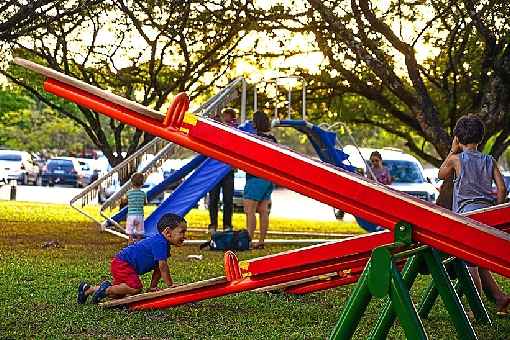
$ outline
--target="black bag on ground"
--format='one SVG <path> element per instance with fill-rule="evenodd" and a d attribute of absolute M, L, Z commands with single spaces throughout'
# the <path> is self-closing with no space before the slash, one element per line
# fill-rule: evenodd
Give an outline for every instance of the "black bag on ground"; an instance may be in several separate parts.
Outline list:
<path fill-rule="evenodd" d="M 250 237 L 247 230 L 240 230 L 236 231 L 216 232 L 211 236 L 211 240 L 204 243 L 200 246 L 200 250 L 207 247 L 211 250 L 248 250 L 250 245 Z"/>

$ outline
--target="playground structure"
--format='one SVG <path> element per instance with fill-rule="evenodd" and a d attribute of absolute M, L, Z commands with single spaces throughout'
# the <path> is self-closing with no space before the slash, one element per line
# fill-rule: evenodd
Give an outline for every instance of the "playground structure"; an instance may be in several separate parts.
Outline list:
<path fill-rule="evenodd" d="M 157 171 L 166 160 L 171 158 L 177 145 L 159 138 L 155 138 L 150 142 L 125 160 L 106 175 L 96 181 L 86 188 L 71 200 L 71 206 L 100 225 L 103 230 L 120 237 L 127 238 L 123 228 L 118 224 L 126 218 L 127 207 L 122 208 L 112 216 L 107 216 L 107 211 L 111 211 L 120 204 L 120 201 L 131 187 L 131 182 L 126 174 L 136 170 L 146 175 Z M 202 155 L 198 155 L 146 193 L 149 201 L 161 194 L 172 184 L 178 181 L 183 181 L 146 219 L 144 225 L 146 235 L 151 235 L 157 232 L 156 226 L 157 222 L 162 215 L 169 212 L 184 216 L 231 170 L 230 166 Z M 246 105 L 246 81 L 242 78 L 237 78 L 195 111 L 206 117 L 213 116 L 239 96 L 241 96 L 241 116 L 245 117 Z M 125 178 L 125 183 L 100 206 L 99 213 L 104 219 L 100 221 L 89 215 L 84 208 L 88 204 L 94 203 L 99 191 L 111 184 L 113 178 Z M 307 239 L 268 239 L 267 244 L 308 244 L 323 243 L 329 241 L 331 237 L 342 238 L 348 237 L 349 235 L 332 236 L 327 234 L 319 235 L 310 232 Z M 148 155 L 154 155 L 150 162 L 143 167 L 139 169 L 140 160 Z M 199 239 L 197 240 L 186 240 L 184 244 L 203 244 L 206 240 Z M 256 91 L 254 97 L 254 105 L 256 105 Z M 240 130 L 245 128 L 242 124 Z"/>
<path fill-rule="evenodd" d="M 126 210 L 122 209 L 114 215 L 106 214 L 120 205 L 122 199 L 131 186 L 129 174 L 137 170 L 147 176 L 160 170 L 162 164 L 173 156 L 178 145 L 160 138 L 156 137 L 124 160 L 109 172 L 91 184 L 72 199 L 69 205 L 101 226 L 102 230 L 123 238 L 127 237 L 118 223 L 126 217 Z M 237 78 L 229 84 L 221 91 L 198 108 L 196 112 L 211 114 L 217 112 L 227 105 L 238 95 L 239 87 L 241 92 L 241 115 L 245 117 L 246 85 L 243 78 Z M 149 201 L 161 193 L 171 184 L 188 175 L 207 159 L 198 155 L 195 159 L 158 185 L 147 192 L 147 197 Z M 97 202 L 100 192 L 111 186 L 115 180 L 124 184 L 100 206 L 99 213 L 103 219 L 99 220 L 88 213 L 84 208 Z M 142 160 L 148 156 L 152 156 L 151 160 L 141 168 Z M 149 234 L 152 233 L 153 226 L 149 225 Z"/>
<path fill-rule="evenodd" d="M 225 253 L 225 277 L 170 289 L 160 292 L 131 297 L 123 301 L 133 309 L 162 308 L 212 297 L 325 275 L 338 285 L 355 282 L 360 277 L 358 285 L 343 312 L 331 338 L 350 338 L 371 296 L 384 297 L 388 300 L 373 334 L 377 337 L 384 337 L 388 325 L 392 324 L 396 314 L 409 338 L 424 339 L 426 335 L 418 315 L 410 300 L 409 289 L 418 272 L 423 272 L 423 266 L 432 274 L 434 285 L 430 291 L 441 295 L 460 338 L 477 338 L 446 272 L 437 250 L 510 278 L 510 237 L 507 232 L 510 206 L 506 205 L 480 211 L 464 216 L 458 215 L 354 174 L 305 157 L 287 149 L 207 119 L 189 114 L 176 114 L 170 111 L 165 120 L 171 124 L 164 125 L 161 118 L 146 108 L 141 109 L 119 104 L 107 93 L 86 91 L 81 82 L 25 61 L 16 60 L 20 64 L 48 76 L 44 86 L 47 91 L 151 133 L 274 182 L 370 221 L 393 231 L 376 233 L 296 250 L 239 263 L 233 253 Z M 462 262 L 455 262 L 457 277 L 478 321 L 489 320 Z M 404 258 L 408 258 L 401 275 L 399 269 Z M 228 147 L 233 143 L 238 146 L 234 151 Z M 339 278 L 332 278 L 331 273 L 337 273 Z"/>

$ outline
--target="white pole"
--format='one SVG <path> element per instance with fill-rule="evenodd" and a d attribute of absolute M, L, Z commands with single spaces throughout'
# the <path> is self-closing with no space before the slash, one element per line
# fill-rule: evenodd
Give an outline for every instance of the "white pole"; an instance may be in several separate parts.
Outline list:
<path fill-rule="evenodd" d="M 257 110 L 257 83 L 255 83 L 254 86 L 254 112 L 258 111 Z"/>
<path fill-rule="evenodd" d="M 275 98 L 275 108 L 274 119 L 279 119 L 277 111 L 278 101 L 278 87 L 277 80 L 274 80 L 276 93 Z"/>
<path fill-rule="evenodd" d="M 293 87 L 289 86 L 288 97 L 288 118 L 290 121 L 291 117 L 291 96 L 292 88 Z"/>
<path fill-rule="evenodd" d="M 303 120 L 306 120 L 306 84 L 304 80 L 303 81 L 302 99 L 302 112 Z"/>
<path fill-rule="evenodd" d="M 242 86 L 241 105 L 241 123 L 243 123 L 246 119 L 246 110 L 247 88 L 247 84 L 245 79 L 243 79 L 242 82 Z"/>

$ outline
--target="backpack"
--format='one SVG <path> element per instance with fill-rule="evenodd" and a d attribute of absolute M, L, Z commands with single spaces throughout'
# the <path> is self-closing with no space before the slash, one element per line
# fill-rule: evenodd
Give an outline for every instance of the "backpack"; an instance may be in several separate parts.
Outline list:
<path fill-rule="evenodd" d="M 207 247 L 211 250 L 240 250 L 240 251 L 249 249 L 251 239 L 247 230 L 240 230 L 236 231 L 216 232 L 211 236 L 211 240 L 204 243 L 200 245 L 200 249 Z"/>

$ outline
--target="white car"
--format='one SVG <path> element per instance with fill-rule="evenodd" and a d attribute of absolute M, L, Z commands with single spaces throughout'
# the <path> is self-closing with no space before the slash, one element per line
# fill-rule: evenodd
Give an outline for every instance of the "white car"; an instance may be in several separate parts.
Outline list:
<path fill-rule="evenodd" d="M 237 170 L 234 174 L 234 185 L 233 202 L 234 210 L 237 211 L 243 212 L 244 208 L 243 207 L 243 195 L 244 189 L 246 182 L 246 174 L 245 172 L 241 170 Z"/>
<path fill-rule="evenodd" d="M 0 170 L 0 187 L 9 183 L 8 173 L 4 170 Z"/>
<path fill-rule="evenodd" d="M 361 156 L 368 162 L 372 152 L 377 151 L 381 154 L 383 161 L 383 165 L 389 169 L 390 173 L 393 178 L 393 183 L 389 186 L 395 189 L 401 191 L 430 202 L 435 202 L 439 193 L 436 187 L 426 179 L 422 165 L 415 157 L 397 149 L 389 148 L 378 149 L 360 148 L 361 155 L 355 147 L 351 145 L 347 145 L 343 149 L 349 156 L 349 160 L 352 165 L 358 168 L 362 168 L 367 174 L 367 168 Z"/>
<path fill-rule="evenodd" d="M 8 180 L 16 180 L 18 184 L 25 185 L 30 184 L 37 185 L 40 180 L 40 171 L 39 167 L 35 161 L 35 157 L 26 151 L 10 150 L 0 150 L 0 171 L 7 172 Z"/>
<path fill-rule="evenodd" d="M 425 168 L 424 171 L 424 175 L 427 180 L 435 186 L 437 190 L 439 190 L 442 184 L 443 180 L 439 179 L 438 177 L 438 173 L 439 169 L 437 168 Z"/>

